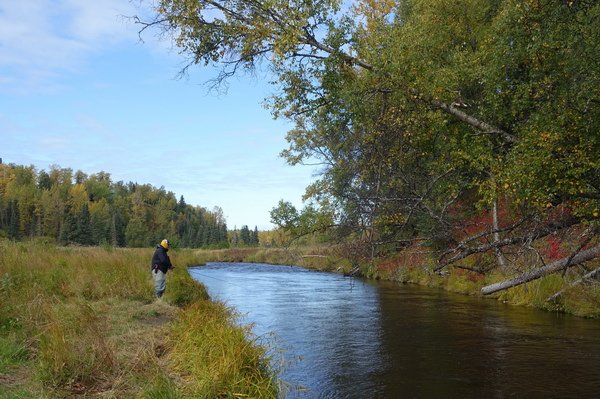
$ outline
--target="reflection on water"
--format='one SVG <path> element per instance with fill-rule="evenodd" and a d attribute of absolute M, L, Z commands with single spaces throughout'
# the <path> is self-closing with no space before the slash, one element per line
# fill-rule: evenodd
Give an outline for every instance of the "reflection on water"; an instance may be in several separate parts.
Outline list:
<path fill-rule="evenodd" d="M 206 266 L 190 269 L 191 275 L 206 285 L 212 297 L 222 300 L 244 315 L 242 323 L 253 323 L 255 333 L 260 336 L 275 335 L 277 347 L 284 349 L 285 365 L 280 378 L 296 387 L 286 397 L 291 398 L 493 398 L 518 397 L 563 398 L 600 397 L 600 322 L 503 305 L 494 301 L 449 294 L 439 290 L 377 282 L 372 282 L 293 267 L 237 263 L 212 263 Z"/>

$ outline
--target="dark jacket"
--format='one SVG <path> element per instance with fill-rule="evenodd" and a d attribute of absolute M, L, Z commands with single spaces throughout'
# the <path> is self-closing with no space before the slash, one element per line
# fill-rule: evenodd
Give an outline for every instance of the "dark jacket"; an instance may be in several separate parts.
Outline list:
<path fill-rule="evenodd" d="M 168 273 L 166 272 L 173 267 L 172 266 L 169 256 L 167 254 L 168 250 L 159 245 L 158 244 L 152 258 L 151 266 L 153 270 L 157 268 L 164 273 Z"/>

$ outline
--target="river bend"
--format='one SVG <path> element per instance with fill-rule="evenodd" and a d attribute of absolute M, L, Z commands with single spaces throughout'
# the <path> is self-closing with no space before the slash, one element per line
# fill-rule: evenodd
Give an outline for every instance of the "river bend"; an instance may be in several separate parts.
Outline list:
<path fill-rule="evenodd" d="M 600 322 L 530 309 L 504 305 L 493 300 L 451 294 L 441 290 L 365 280 L 289 266 L 239 263 L 210 263 L 204 267 L 190 268 L 190 275 L 206 285 L 211 296 L 228 304 L 242 314 L 241 323 L 252 323 L 254 333 L 275 347 L 274 358 L 278 368 L 283 365 L 280 378 L 289 385 L 288 398 L 594 398 L 600 397 Z"/>

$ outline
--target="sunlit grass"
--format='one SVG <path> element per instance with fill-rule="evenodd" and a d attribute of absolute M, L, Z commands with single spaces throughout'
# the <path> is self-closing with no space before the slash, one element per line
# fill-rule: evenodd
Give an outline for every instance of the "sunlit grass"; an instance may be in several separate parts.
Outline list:
<path fill-rule="evenodd" d="M 185 381 L 184 397 L 203 398 L 229 398 L 240 397 L 263 398 L 276 398 L 277 384 L 266 357 L 265 349 L 249 340 L 251 333 L 249 328 L 235 324 L 235 314 L 223 304 L 206 301 L 193 303 L 173 326 L 168 339 L 171 346 L 169 361 L 181 379 Z"/>
<path fill-rule="evenodd" d="M 238 340 L 229 340 L 233 346 L 230 359 L 201 359 L 216 362 L 197 366 L 192 363 L 200 361 L 189 357 L 191 370 L 184 379 L 174 360 L 182 356 L 179 351 L 193 346 L 190 342 L 197 340 L 196 334 L 202 335 L 205 345 L 218 347 L 231 331 L 242 329 L 226 311 L 212 312 L 218 329 L 207 335 L 191 326 L 184 336 L 176 329 L 186 327 L 186 321 L 195 315 L 197 306 L 222 308 L 208 300 L 206 289 L 188 275 L 186 266 L 201 264 L 193 251 L 173 251 L 169 254 L 177 267 L 167 275 L 167 290 L 163 300 L 155 300 L 149 266 L 153 249 L 63 248 L 41 243 L 16 243 L 4 240 L 0 242 L 0 369 L 0 398 L 63 398 L 72 396 L 114 398 L 180 398 L 190 391 L 189 381 L 212 379 L 204 394 L 201 388 L 192 388 L 197 397 L 211 397 L 216 385 L 220 392 L 242 392 L 239 387 L 240 375 L 256 373 L 265 378 L 252 383 L 259 385 L 262 397 L 276 397 L 274 386 L 263 365 L 263 349 L 248 341 L 249 336 L 237 334 Z M 247 350 L 260 356 L 239 374 L 222 373 L 209 377 L 192 373 L 220 369 L 222 362 L 245 361 L 236 355 Z M 177 346 L 172 342 L 171 336 L 178 337 Z M 249 370 L 254 365 L 257 371 Z"/>

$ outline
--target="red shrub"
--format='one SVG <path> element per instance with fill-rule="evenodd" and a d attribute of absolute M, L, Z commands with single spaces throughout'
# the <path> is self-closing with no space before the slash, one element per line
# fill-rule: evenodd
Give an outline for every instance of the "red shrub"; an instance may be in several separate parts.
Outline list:
<path fill-rule="evenodd" d="M 546 238 L 548 246 L 545 252 L 545 256 L 549 259 L 554 260 L 559 259 L 565 257 L 565 255 L 560 247 L 561 243 L 561 238 L 554 236 L 550 236 Z"/>

